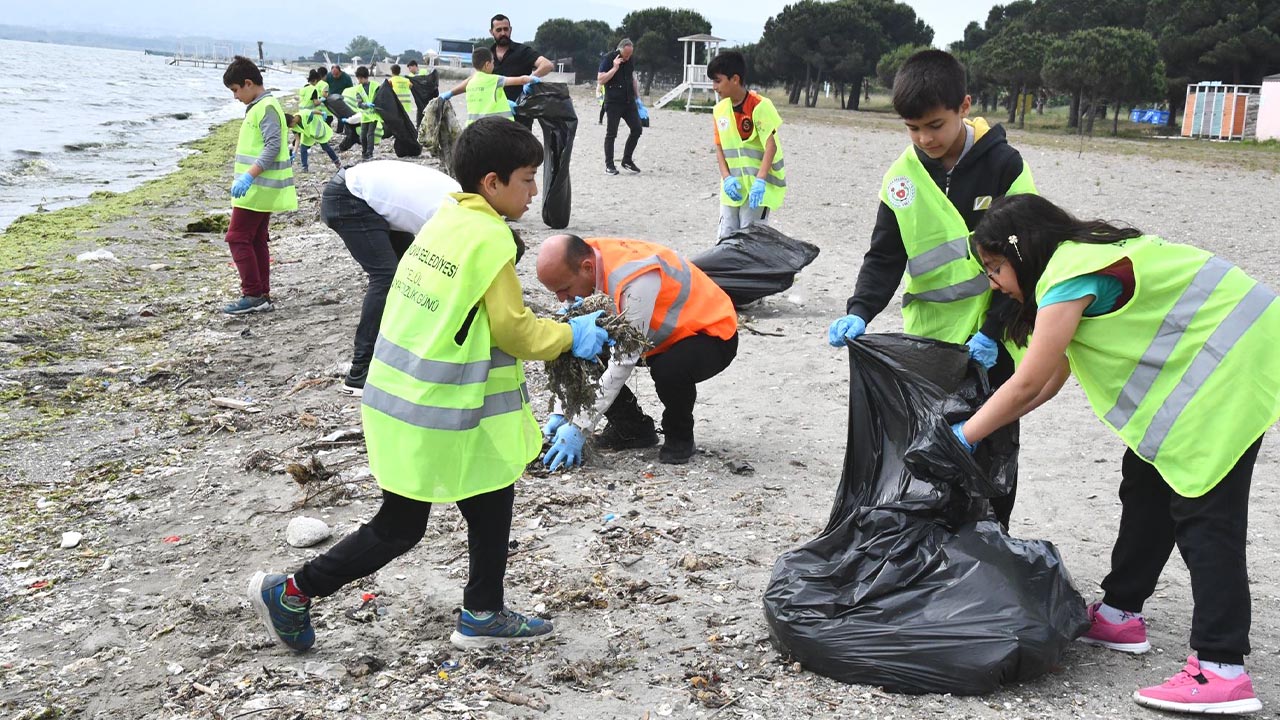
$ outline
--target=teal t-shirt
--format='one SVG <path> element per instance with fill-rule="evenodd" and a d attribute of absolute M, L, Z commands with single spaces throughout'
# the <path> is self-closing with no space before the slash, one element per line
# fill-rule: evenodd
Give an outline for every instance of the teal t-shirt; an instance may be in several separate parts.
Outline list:
<path fill-rule="evenodd" d="M 1086 296 L 1093 296 L 1094 300 L 1088 305 L 1083 314 L 1088 317 L 1099 316 L 1113 311 L 1123 291 L 1123 286 L 1120 280 L 1110 275 L 1089 274 L 1066 280 L 1050 288 L 1037 306 L 1041 308 L 1057 303 L 1073 301 Z"/>

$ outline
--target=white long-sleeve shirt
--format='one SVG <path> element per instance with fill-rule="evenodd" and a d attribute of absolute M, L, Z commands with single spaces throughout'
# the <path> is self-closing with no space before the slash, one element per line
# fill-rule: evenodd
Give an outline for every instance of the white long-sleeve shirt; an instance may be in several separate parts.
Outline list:
<path fill-rule="evenodd" d="M 453 202 L 450 193 L 462 192 L 456 180 L 441 172 L 421 165 L 402 161 L 383 160 L 363 163 L 345 170 L 345 180 L 348 191 L 368 204 L 371 209 L 387 221 L 391 230 L 417 234 L 443 202 Z"/>

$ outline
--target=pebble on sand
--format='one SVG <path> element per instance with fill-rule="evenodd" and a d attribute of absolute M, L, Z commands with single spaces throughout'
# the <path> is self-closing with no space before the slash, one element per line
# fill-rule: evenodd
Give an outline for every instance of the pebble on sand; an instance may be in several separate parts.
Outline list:
<path fill-rule="evenodd" d="M 300 516 L 291 520 L 286 531 L 286 540 L 290 546 L 301 548 L 311 547 L 325 540 L 332 534 L 332 530 L 324 521 L 314 518 Z"/>

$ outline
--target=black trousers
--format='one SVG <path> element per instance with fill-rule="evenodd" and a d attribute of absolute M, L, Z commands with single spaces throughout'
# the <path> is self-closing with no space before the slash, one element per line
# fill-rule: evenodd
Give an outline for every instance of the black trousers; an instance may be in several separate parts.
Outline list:
<path fill-rule="evenodd" d="M 727 340 L 699 334 L 677 342 L 664 352 L 650 357 L 647 361 L 657 394 L 664 407 L 662 418 L 663 431 L 667 439 L 692 441 L 694 424 L 693 411 L 697 396 L 696 384 L 715 376 L 728 367 L 736 355 L 738 344 L 737 333 Z M 637 414 L 641 412 L 633 393 L 625 385 L 606 415 L 612 421 L 625 415 Z"/>
<path fill-rule="evenodd" d="M 1190 644 L 1201 660 L 1239 665 L 1250 651 L 1251 604 L 1246 564 L 1246 540 L 1249 490 L 1254 466 L 1262 439 L 1257 440 L 1214 488 L 1198 499 L 1180 496 L 1166 483 L 1156 468 L 1129 450 L 1124 454 L 1119 496 L 1123 505 L 1119 533 L 1113 548 L 1111 570 L 1102 583 L 1105 604 L 1130 612 L 1140 612 L 1153 591 L 1175 543 L 1189 570 L 1194 602 Z"/>
<path fill-rule="evenodd" d="M 638 109 L 634 101 L 625 103 L 606 101 L 605 106 L 607 121 L 604 149 L 606 166 L 614 165 L 614 148 L 619 126 L 619 121 L 624 120 L 628 126 L 629 134 L 625 142 L 622 158 L 623 163 L 633 160 L 633 154 L 643 130 L 639 116 Z"/>
<path fill-rule="evenodd" d="M 1012 377 L 1015 367 L 1013 359 L 1002 343 L 997 343 L 998 351 L 996 364 L 988 370 L 988 379 L 993 390 L 997 389 Z M 1009 493 L 1003 496 L 990 499 L 990 503 L 997 520 L 1008 531 L 1017 491 L 1017 478 L 1016 473 L 1012 480 Z M 1014 421 L 1015 428 L 1018 421 Z"/>
<path fill-rule="evenodd" d="M 383 504 L 373 518 L 321 555 L 311 560 L 295 573 L 295 583 L 302 592 L 313 597 L 323 597 L 333 594 L 346 584 L 374 573 L 415 546 L 423 538 L 432 503 L 414 500 L 383 490 Z M 505 488 L 458 501 L 457 505 L 468 525 L 469 574 L 463 597 L 463 608 L 479 612 L 503 610 L 504 604 L 503 584 L 507 562 L 514 497 L 514 484 Z"/>
<path fill-rule="evenodd" d="M 360 140 L 362 151 L 362 158 L 367 159 L 372 158 L 375 146 L 377 122 L 360 123 Z"/>
<path fill-rule="evenodd" d="M 351 194 L 345 183 L 345 171 L 339 171 L 324 188 L 321 199 L 321 219 L 340 236 L 352 256 L 368 275 L 368 283 L 355 336 L 353 359 L 353 366 L 367 366 L 371 360 L 386 300 L 398 263 L 414 240 L 414 234 L 392 230 L 386 220 L 375 212 L 365 201 Z"/>

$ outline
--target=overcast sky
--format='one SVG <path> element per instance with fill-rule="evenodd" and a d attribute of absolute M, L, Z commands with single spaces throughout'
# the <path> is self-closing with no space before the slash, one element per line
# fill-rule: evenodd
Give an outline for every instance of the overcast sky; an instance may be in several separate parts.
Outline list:
<path fill-rule="evenodd" d="M 786 3 L 781 0 L 700 0 L 696 2 L 632 0 L 552 0 L 539 4 L 497 0 L 493 2 L 412 2 L 366 3 L 343 0 L 304 0 L 300 2 L 277 2 L 165 0 L 40 0 L 8 3 L 0 23 L 64 30 L 93 31 L 140 36 L 212 36 L 249 44 L 258 39 L 340 51 L 353 36 L 363 33 L 395 52 L 408 48 L 423 50 L 434 48 L 436 37 L 463 38 L 485 35 L 489 16 L 500 12 L 511 16 L 517 39 L 531 40 L 539 24 L 548 18 L 599 19 L 616 26 L 628 11 L 659 5 L 697 9 L 712 22 L 712 33 L 736 43 L 758 40 L 766 19 L 780 12 Z M 942 47 L 962 37 L 963 29 L 970 20 L 983 21 L 994 1 L 962 2 L 955 0 L 906 0 L 935 31 L 935 44 Z"/>

